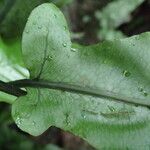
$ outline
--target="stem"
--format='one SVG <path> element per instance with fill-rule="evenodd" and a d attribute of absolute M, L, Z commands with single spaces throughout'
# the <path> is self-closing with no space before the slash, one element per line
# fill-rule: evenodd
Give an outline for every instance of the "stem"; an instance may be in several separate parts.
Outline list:
<path fill-rule="evenodd" d="M 6 93 L 17 97 L 22 96 L 28 94 L 26 92 L 17 87 L 13 85 L 11 85 L 2 81 L 0 81 L 0 91 L 5 92 Z"/>
<path fill-rule="evenodd" d="M 21 80 L 10 82 L 9 81 L 9 85 L 10 85 L 21 88 L 24 87 L 41 88 L 45 88 L 59 90 L 75 93 L 83 94 L 84 95 L 88 95 L 96 97 L 103 98 L 114 99 L 112 100 L 126 103 L 138 106 L 143 106 L 149 108 L 150 106 L 150 105 L 146 103 L 144 99 L 133 98 L 122 95 L 117 94 L 119 93 L 114 93 L 106 90 L 100 89 L 95 89 L 88 87 L 83 87 L 66 83 L 58 82 L 51 82 L 47 81 L 37 80 L 23 79 L 25 80 Z"/>

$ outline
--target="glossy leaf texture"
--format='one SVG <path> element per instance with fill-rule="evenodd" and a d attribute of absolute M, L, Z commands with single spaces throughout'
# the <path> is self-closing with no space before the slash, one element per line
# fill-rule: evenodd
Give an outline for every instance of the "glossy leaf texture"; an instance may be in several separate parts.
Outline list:
<path fill-rule="evenodd" d="M 73 85 L 79 87 L 81 89 L 94 89 L 100 93 L 104 92 L 104 97 L 94 97 L 93 95 L 89 95 L 69 92 L 70 91 L 61 91 L 57 89 L 31 88 L 27 88 L 27 95 L 18 98 L 12 106 L 12 115 L 19 128 L 31 134 L 36 136 L 41 134 L 51 126 L 55 126 L 63 129 L 83 138 L 96 148 L 99 149 L 148 149 L 150 144 L 149 138 L 150 122 L 150 112 L 148 108 L 140 106 L 136 106 L 114 101 L 113 94 L 114 94 L 119 98 L 124 98 L 135 103 L 139 103 L 150 106 L 150 85 L 149 87 L 150 61 L 149 59 L 150 55 L 150 33 L 146 33 L 121 40 L 109 41 L 90 46 L 83 46 L 77 45 L 72 48 L 71 47 L 70 37 L 68 27 L 63 15 L 57 7 L 52 4 L 44 4 L 34 9 L 29 18 L 24 31 L 22 45 L 25 65 L 29 70 L 31 79 L 45 80 L 47 82 L 57 82 L 63 84 Z M 106 98 L 108 93 L 111 98 Z"/>
<path fill-rule="evenodd" d="M 28 78 L 29 75 L 27 70 L 24 67 L 24 65 L 22 61 L 21 50 L 21 44 L 20 40 L 15 40 L 7 42 L 7 43 L 0 39 L 0 80 L 6 82 L 27 78 Z M 0 92 L 0 101 L 9 102 L 16 99 L 16 97 L 12 96 L 2 92 Z"/>

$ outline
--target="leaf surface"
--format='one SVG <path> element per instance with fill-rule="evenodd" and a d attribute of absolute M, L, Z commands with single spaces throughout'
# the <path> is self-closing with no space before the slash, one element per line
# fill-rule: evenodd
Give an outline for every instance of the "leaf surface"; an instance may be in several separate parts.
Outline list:
<path fill-rule="evenodd" d="M 27 88 L 28 95 L 19 98 L 13 105 L 12 110 L 12 115 L 18 126 L 23 130 L 31 134 L 36 136 L 41 134 L 51 126 L 55 126 L 73 133 L 81 137 L 98 149 L 140 149 L 147 149 L 150 144 L 149 140 L 150 118 L 150 112 L 148 108 L 138 106 L 138 107 L 124 103 L 114 101 L 114 97 L 120 99 L 124 98 L 130 102 L 143 104 L 144 105 L 150 106 L 150 88 L 149 84 L 150 78 L 149 76 L 150 72 L 150 59 L 149 61 L 150 53 L 150 33 L 146 33 L 122 40 L 108 41 L 98 44 L 90 46 L 84 46 L 76 45 L 72 49 L 68 27 L 63 15 L 53 4 L 43 4 L 35 9 L 30 16 L 24 31 L 22 44 L 24 59 L 26 66 L 29 70 L 31 79 L 38 79 L 39 81 L 53 82 L 58 83 L 62 86 L 67 85 L 69 89 L 73 86 L 78 88 L 78 92 L 63 91 L 58 89 L 32 88 Z M 89 90 L 98 91 L 103 97 L 97 97 L 79 92 L 81 90 Z"/>

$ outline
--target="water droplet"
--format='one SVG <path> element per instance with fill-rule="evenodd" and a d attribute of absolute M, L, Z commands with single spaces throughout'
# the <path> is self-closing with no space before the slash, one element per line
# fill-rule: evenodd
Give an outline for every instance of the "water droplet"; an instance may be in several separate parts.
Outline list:
<path fill-rule="evenodd" d="M 75 48 L 71 48 L 72 53 L 73 52 L 76 52 L 76 49 Z"/>
<path fill-rule="evenodd" d="M 69 116 L 68 118 L 67 116 L 66 121 L 67 126 L 70 126 L 71 124 L 69 120 Z"/>
<path fill-rule="evenodd" d="M 28 35 L 29 31 L 30 30 L 25 30 L 25 34 L 26 32 Z"/>
<path fill-rule="evenodd" d="M 141 87 L 139 87 L 138 90 L 139 92 L 143 92 L 143 88 Z"/>
<path fill-rule="evenodd" d="M 19 117 L 17 117 L 16 122 L 17 125 L 20 126 L 22 122 L 22 119 Z"/>
<path fill-rule="evenodd" d="M 109 106 L 107 106 L 111 112 L 114 112 L 115 110 L 116 109 L 112 106 L 107 105 Z"/>
<path fill-rule="evenodd" d="M 63 43 L 63 47 L 67 47 L 67 44 L 65 43 Z"/>
<path fill-rule="evenodd" d="M 69 118 L 70 120 L 69 113 L 65 113 L 64 116 L 65 114 L 65 121 L 67 126 L 69 126 L 71 124 Z"/>
<path fill-rule="evenodd" d="M 67 26 L 64 26 L 64 29 L 67 30 Z"/>
<path fill-rule="evenodd" d="M 129 77 L 131 74 L 129 71 L 125 70 L 124 69 L 123 73 L 125 77 Z"/>
<path fill-rule="evenodd" d="M 145 97 L 149 95 L 148 94 L 146 91 L 143 91 L 143 94 Z"/>
<path fill-rule="evenodd" d="M 82 118 L 86 119 L 86 117 L 85 113 L 83 113 L 81 114 Z"/>
<path fill-rule="evenodd" d="M 34 122 L 33 120 L 32 125 L 35 126 L 36 124 L 35 120 Z"/>
<path fill-rule="evenodd" d="M 53 58 L 53 56 L 49 56 L 45 59 L 48 61 L 51 61 Z"/>
<path fill-rule="evenodd" d="M 42 29 L 42 26 L 38 26 L 38 29 Z"/>

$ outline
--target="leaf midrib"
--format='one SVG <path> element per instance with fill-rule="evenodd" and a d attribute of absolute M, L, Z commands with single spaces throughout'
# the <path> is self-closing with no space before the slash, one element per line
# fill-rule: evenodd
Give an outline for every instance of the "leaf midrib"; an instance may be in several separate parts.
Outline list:
<path fill-rule="evenodd" d="M 44 50 L 44 55 L 43 62 L 41 64 L 41 68 L 37 77 L 37 79 L 39 79 L 42 73 L 47 59 L 46 60 L 48 48 L 48 40 L 49 32 L 49 28 L 47 27 L 46 41 L 45 47 Z M 48 22 L 48 24 L 49 24 L 49 23 Z"/>
<path fill-rule="evenodd" d="M 98 97 L 98 98 L 102 98 L 110 100 L 110 99 L 114 101 L 121 102 L 137 106 L 141 106 L 145 107 L 150 108 L 150 104 L 147 103 L 146 104 L 144 99 L 140 99 L 136 98 L 128 97 L 124 95 L 120 95 L 119 93 L 115 93 L 107 90 L 101 89 L 97 89 L 95 88 L 76 85 L 60 82 L 53 82 L 41 80 L 37 80 L 23 79 L 24 80 L 19 80 L 11 82 L 9 82 L 9 84 L 20 88 L 30 87 L 33 88 L 44 88 L 58 90 L 75 93 L 91 96 Z"/>

